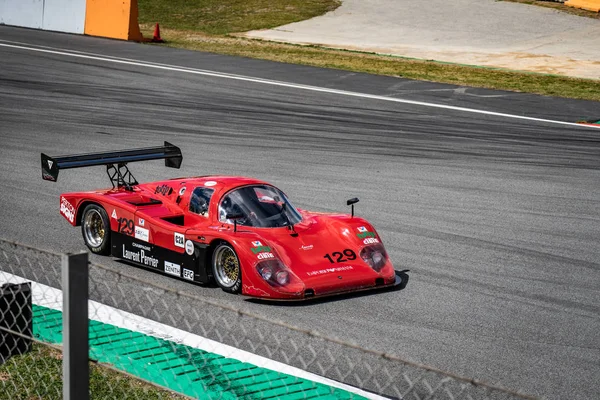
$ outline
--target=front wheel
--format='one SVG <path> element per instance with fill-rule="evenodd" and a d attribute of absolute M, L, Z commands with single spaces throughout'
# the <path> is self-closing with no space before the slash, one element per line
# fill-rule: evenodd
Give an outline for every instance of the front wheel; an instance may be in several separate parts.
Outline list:
<path fill-rule="evenodd" d="M 102 255 L 110 255 L 110 223 L 106 211 L 101 207 L 95 204 L 89 204 L 84 209 L 81 222 L 82 235 L 85 243 L 92 253 Z"/>
<path fill-rule="evenodd" d="M 228 243 L 221 243 L 214 249 L 212 260 L 212 269 L 214 278 L 221 289 L 230 293 L 239 293 L 241 290 L 242 282 L 240 261 L 234 249 Z"/>

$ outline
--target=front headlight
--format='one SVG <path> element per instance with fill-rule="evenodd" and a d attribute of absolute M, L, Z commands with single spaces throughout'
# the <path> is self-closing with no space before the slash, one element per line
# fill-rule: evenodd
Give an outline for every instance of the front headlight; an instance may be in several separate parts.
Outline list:
<path fill-rule="evenodd" d="M 259 274 L 261 275 L 263 279 L 268 280 L 266 281 L 270 280 L 273 275 L 273 268 L 269 265 L 262 265 L 258 270 Z"/>
<path fill-rule="evenodd" d="M 259 275 L 272 287 L 295 291 L 302 290 L 304 286 L 297 276 L 282 262 L 277 259 L 272 259 L 259 262 L 256 266 L 256 269 Z"/>
<path fill-rule="evenodd" d="M 287 271 L 283 270 L 280 271 L 276 273 L 276 280 L 278 284 L 282 285 L 282 286 L 287 284 L 289 281 L 289 274 Z"/>
<path fill-rule="evenodd" d="M 364 262 L 366 263 L 377 272 L 380 272 L 386 264 L 387 260 L 387 255 L 383 245 L 379 244 L 364 247 L 361 251 L 360 255 Z"/>

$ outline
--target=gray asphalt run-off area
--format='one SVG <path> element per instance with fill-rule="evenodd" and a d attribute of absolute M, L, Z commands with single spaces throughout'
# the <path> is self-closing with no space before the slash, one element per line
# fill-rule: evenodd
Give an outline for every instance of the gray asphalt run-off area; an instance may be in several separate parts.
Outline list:
<path fill-rule="evenodd" d="M 344 0 L 339 8 L 322 16 L 268 30 L 252 31 L 244 34 L 249 37 L 300 44 L 310 44 L 429 60 L 530 71 L 594 79 L 600 79 L 600 20 L 573 15 L 553 9 L 531 5 L 492 0 Z"/>
<path fill-rule="evenodd" d="M 137 148 L 171 142 L 184 150 L 181 170 L 168 169 L 159 161 L 129 165 L 138 181 L 145 182 L 171 177 L 216 174 L 248 175 L 269 181 L 286 192 L 296 207 L 318 211 L 347 212 L 346 198 L 360 197 L 355 212 L 375 225 L 397 270 L 409 269 L 410 280 L 405 290 L 373 293 L 292 305 L 266 304 L 227 294 L 214 287 L 189 284 L 104 257 L 91 256 L 94 263 L 247 312 L 457 374 L 552 399 L 594 399 L 599 397 L 600 357 L 600 129 L 567 123 L 599 117 L 599 103 L 455 86 L 225 56 L 109 40 L 0 26 L 0 237 L 54 252 L 75 252 L 85 249 L 79 228 L 72 228 L 59 213 L 60 193 L 104 188 L 110 185 L 103 167 L 66 170 L 55 184 L 41 180 L 40 153 L 58 155 Z M 118 288 L 125 300 L 104 294 L 118 308 L 153 295 L 147 288 L 134 285 Z M 180 306 L 166 301 L 164 314 L 152 309 L 154 318 L 167 323 Z M 105 284 L 93 287 L 97 300 L 111 287 Z M 556 121 L 523 120 L 509 115 Z"/>

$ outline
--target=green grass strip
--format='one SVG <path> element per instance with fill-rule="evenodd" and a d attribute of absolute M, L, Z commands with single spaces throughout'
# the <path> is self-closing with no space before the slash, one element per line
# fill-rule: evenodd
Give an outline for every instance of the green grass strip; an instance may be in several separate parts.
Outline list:
<path fill-rule="evenodd" d="M 338 0 L 194 0 L 138 0 L 139 10 L 139 23 L 144 24 L 151 24 L 159 22 L 163 25 L 172 27 L 176 26 L 180 29 L 195 30 L 213 34 L 223 34 L 260 29 L 270 28 L 308 19 L 336 9 L 342 2 Z"/>
<path fill-rule="evenodd" d="M 345 399 L 363 399 L 363 397 L 347 391 L 267 369 L 198 349 L 96 321 L 89 320 L 89 334 L 90 358 L 99 362 L 113 365 L 117 369 L 175 391 L 195 398 L 212 399 L 261 399 L 276 398 L 289 400 L 301 398 L 306 399 L 316 398 Z M 42 341 L 53 344 L 62 343 L 62 313 L 45 307 L 33 305 L 33 326 L 34 336 Z"/>
<path fill-rule="evenodd" d="M 139 22 L 145 37 L 152 38 L 155 24 L 160 23 L 162 36 L 167 42 L 165 46 L 244 57 L 366 73 L 468 86 L 588 100 L 600 101 L 600 80 L 584 79 L 530 72 L 516 71 L 499 68 L 464 65 L 346 50 L 338 50 L 317 46 L 306 46 L 249 39 L 238 36 L 240 32 L 259 29 L 266 29 L 314 17 L 335 9 L 342 3 L 337 0 L 229 0 L 225 2 L 218 0 L 139 0 Z"/>

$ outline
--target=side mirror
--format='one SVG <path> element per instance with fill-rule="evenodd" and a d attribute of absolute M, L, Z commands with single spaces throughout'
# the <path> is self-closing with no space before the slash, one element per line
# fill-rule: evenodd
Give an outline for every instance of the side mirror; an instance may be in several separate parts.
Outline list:
<path fill-rule="evenodd" d="M 228 213 L 230 214 L 226 214 L 226 219 L 235 220 L 243 218 L 245 216 L 241 213 Z"/>
<path fill-rule="evenodd" d="M 235 221 L 234 222 L 234 232 L 237 232 L 237 220 L 240 219 L 244 218 L 244 215 L 241 213 L 228 213 L 230 214 L 226 214 L 226 219 Z"/>
<path fill-rule="evenodd" d="M 354 204 L 359 202 L 359 199 L 355 197 L 356 198 L 352 198 L 348 200 L 347 201 L 347 205 L 351 206 L 351 216 L 354 217 Z"/>

